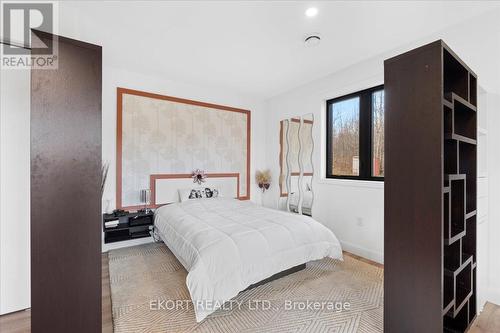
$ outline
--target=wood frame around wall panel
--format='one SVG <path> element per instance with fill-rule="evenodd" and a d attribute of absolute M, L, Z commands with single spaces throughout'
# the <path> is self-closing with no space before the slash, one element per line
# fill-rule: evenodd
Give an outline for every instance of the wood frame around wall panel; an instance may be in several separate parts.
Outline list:
<path fill-rule="evenodd" d="M 223 111 L 243 113 L 247 116 L 247 135 L 246 174 L 247 192 L 245 196 L 239 196 L 239 200 L 249 200 L 251 193 L 250 175 L 251 165 L 251 111 L 244 109 L 209 103 L 187 99 L 163 95 L 136 90 L 121 87 L 117 87 L 117 127 L 116 131 L 117 135 L 116 140 L 116 209 L 137 209 L 144 208 L 144 205 L 130 206 L 122 206 L 122 151 L 123 137 L 122 133 L 123 117 L 123 95 L 126 94 L 170 101 L 180 103 L 205 107 Z M 215 175 L 218 173 L 214 173 L 211 175 Z M 238 184 L 240 180 L 238 176 Z"/>
<path fill-rule="evenodd" d="M 157 208 L 165 204 L 156 204 L 156 180 L 161 179 L 188 179 L 192 178 L 192 174 L 151 174 L 150 177 L 151 202 L 148 208 Z M 233 178 L 233 177 L 237 179 L 237 199 L 243 200 L 240 194 L 240 173 L 210 173 L 205 175 L 209 178 Z"/>

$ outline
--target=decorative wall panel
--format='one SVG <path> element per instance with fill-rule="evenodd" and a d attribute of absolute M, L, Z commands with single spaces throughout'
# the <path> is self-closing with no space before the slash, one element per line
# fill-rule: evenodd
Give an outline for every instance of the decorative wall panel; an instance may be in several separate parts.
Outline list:
<path fill-rule="evenodd" d="M 250 158 L 250 111 L 217 105 L 126 89 L 118 88 L 117 143 L 117 207 L 131 209 L 141 205 L 139 193 L 141 189 L 147 189 L 150 185 L 150 174 L 175 174 L 190 173 L 195 169 L 201 169 L 211 173 L 240 173 L 240 199 L 248 199 L 250 195 L 249 182 Z"/>

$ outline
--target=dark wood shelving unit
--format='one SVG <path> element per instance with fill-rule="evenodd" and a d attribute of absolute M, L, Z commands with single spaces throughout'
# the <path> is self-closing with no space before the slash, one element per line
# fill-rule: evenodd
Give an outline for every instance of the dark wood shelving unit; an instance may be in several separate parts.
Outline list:
<path fill-rule="evenodd" d="M 103 222 L 104 244 L 146 237 L 151 237 L 150 229 L 154 226 L 154 212 L 127 212 L 120 215 L 108 214 L 103 214 Z M 117 225 L 112 227 L 106 227 L 106 223 L 111 221 L 118 221 Z"/>
<path fill-rule="evenodd" d="M 385 142 L 385 277 L 384 332 L 466 332 L 476 316 L 477 180 L 477 76 L 444 42 L 440 40 L 385 61 Z"/>
<path fill-rule="evenodd" d="M 445 290 L 453 289 L 453 306 L 449 307 L 444 301 L 443 309 L 444 317 L 443 324 L 445 332 L 462 332 L 466 331 L 476 316 L 476 292 L 475 285 L 476 263 L 476 240 L 477 162 L 477 107 L 476 103 L 477 89 L 477 77 L 447 46 L 443 44 L 443 60 L 444 66 L 443 75 L 444 81 L 443 102 L 444 122 L 451 115 L 451 128 L 445 125 L 444 130 L 445 139 L 444 146 L 450 145 L 456 148 L 451 150 L 444 149 L 444 160 L 455 161 L 456 168 L 444 169 L 444 177 L 450 179 L 460 177 L 462 184 L 457 188 L 459 199 L 451 202 L 451 214 L 456 214 L 456 219 L 449 221 L 444 220 L 445 228 L 447 223 L 451 223 L 451 229 L 456 228 L 460 231 L 455 240 L 460 246 L 443 243 L 444 252 L 454 257 L 459 266 L 447 267 L 445 262 L 443 283 Z M 445 277 L 452 276 L 451 280 Z M 453 186 L 451 192 L 453 198 Z"/>

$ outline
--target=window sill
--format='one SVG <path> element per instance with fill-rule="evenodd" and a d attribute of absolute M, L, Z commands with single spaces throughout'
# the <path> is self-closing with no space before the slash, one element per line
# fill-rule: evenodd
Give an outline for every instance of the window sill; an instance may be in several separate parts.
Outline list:
<path fill-rule="evenodd" d="M 360 180 L 346 179 L 330 178 L 326 178 L 322 178 L 318 180 L 319 185 L 320 184 L 340 186 L 351 187 L 361 187 L 365 188 L 384 189 L 384 181 Z"/>

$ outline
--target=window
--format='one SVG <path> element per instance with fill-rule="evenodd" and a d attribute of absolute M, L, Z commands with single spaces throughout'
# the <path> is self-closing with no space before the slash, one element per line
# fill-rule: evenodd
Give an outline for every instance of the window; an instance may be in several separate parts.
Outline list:
<path fill-rule="evenodd" d="M 372 137 L 371 144 L 371 154 L 372 164 L 371 175 L 374 177 L 384 177 L 384 90 L 379 90 L 372 93 L 371 114 L 372 112 L 371 133 Z"/>
<path fill-rule="evenodd" d="M 327 178 L 337 178 L 367 180 L 383 180 L 384 172 L 384 94 L 383 85 L 327 101 Z"/>
<path fill-rule="evenodd" d="M 334 171 L 336 175 L 349 176 L 359 176 L 359 123 L 360 97 L 355 97 L 340 101 L 331 104 L 330 108 L 331 118 L 331 126 L 330 126 L 332 141 L 331 152 L 332 150 L 332 172 Z"/>

